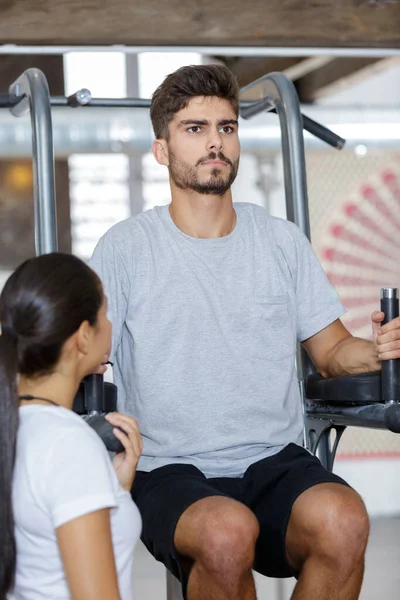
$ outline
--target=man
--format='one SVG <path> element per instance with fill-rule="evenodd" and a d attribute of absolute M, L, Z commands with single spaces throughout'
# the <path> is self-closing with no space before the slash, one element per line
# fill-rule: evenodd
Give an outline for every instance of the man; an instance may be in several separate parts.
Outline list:
<path fill-rule="evenodd" d="M 359 597 L 369 526 L 366 510 L 358 494 L 301 447 L 303 419 L 295 367 L 296 339 L 302 342 L 321 374 L 332 376 L 380 369 L 380 360 L 399 356 L 400 327 L 396 320 L 385 326 L 378 337 L 382 313 L 372 315 L 378 344 L 352 337 L 338 318 L 345 312 L 303 234 L 291 223 L 269 217 L 261 207 L 244 203 L 232 204 L 231 187 L 239 165 L 238 112 L 238 85 L 228 69 L 216 65 L 185 67 L 168 76 L 152 97 L 151 116 L 156 138 L 152 149 L 157 162 L 169 168 L 172 204 L 153 209 L 113 227 L 99 242 L 91 262 L 102 278 L 112 312 L 114 377 L 119 389 L 119 409 L 137 417 L 145 444 L 132 494 L 143 516 L 143 541 L 152 554 L 181 579 L 184 595 L 191 600 L 252 600 L 257 598 L 251 568 L 271 577 L 298 577 L 292 600 L 353 600 Z"/>

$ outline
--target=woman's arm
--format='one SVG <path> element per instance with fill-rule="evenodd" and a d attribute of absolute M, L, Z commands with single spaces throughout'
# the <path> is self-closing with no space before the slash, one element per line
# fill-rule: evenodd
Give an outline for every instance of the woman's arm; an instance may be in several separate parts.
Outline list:
<path fill-rule="evenodd" d="M 110 509 L 104 508 L 71 520 L 60 526 L 56 530 L 60 552 L 72 600 L 121 600 L 118 585 L 118 581 L 111 535 L 110 516 Z M 129 492 L 134 478 L 138 460 L 142 449 L 142 441 L 136 420 L 131 417 L 117 413 L 107 414 L 108 421 L 115 426 L 114 432 L 126 450 L 114 457 L 114 467 L 121 484 Z M 116 428 L 122 426 L 125 433 Z"/>
<path fill-rule="evenodd" d="M 101 509 L 72 520 L 62 525 L 56 530 L 60 552 L 72 600 L 121 600 L 114 557 L 111 533 L 110 518 L 110 509 Z"/>

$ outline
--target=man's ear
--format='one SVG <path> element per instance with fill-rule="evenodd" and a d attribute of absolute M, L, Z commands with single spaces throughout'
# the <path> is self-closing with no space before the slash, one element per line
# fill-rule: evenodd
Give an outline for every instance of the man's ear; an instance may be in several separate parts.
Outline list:
<path fill-rule="evenodd" d="M 168 148 L 166 140 L 162 139 L 158 139 L 153 142 L 152 147 L 153 154 L 157 162 L 161 165 L 165 166 L 169 166 Z"/>
<path fill-rule="evenodd" d="M 79 328 L 76 332 L 76 341 L 78 349 L 82 354 L 87 354 L 89 351 L 92 338 L 93 334 L 93 329 L 87 320 L 82 322 Z"/>

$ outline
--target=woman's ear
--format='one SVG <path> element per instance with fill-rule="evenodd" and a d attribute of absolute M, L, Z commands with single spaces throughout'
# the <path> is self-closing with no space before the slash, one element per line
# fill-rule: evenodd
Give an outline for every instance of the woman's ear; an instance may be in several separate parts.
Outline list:
<path fill-rule="evenodd" d="M 168 148 L 166 140 L 162 139 L 158 139 L 153 142 L 152 147 L 153 154 L 157 162 L 161 165 L 165 166 L 169 166 Z"/>
<path fill-rule="evenodd" d="M 81 353 L 85 355 L 89 353 L 91 343 L 93 336 L 93 329 L 87 320 L 82 322 L 79 328 L 76 333 L 76 341 L 78 349 Z"/>

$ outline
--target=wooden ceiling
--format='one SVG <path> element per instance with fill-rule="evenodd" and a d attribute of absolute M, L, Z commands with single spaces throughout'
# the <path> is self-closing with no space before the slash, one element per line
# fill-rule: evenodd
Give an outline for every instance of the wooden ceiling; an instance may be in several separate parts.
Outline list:
<path fill-rule="evenodd" d="M 204 45 L 273 46 L 400 47 L 400 0 L 219 0 L 67 0 L 0 0 L 0 39 L 2 43 L 29 44 L 41 44 L 106 45 L 115 44 L 138 45 Z"/>

